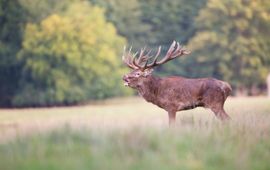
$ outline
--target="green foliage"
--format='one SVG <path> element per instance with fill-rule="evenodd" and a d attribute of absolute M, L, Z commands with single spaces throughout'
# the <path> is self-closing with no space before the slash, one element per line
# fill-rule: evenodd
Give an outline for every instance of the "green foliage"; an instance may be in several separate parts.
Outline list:
<path fill-rule="evenodd" d="M 145 42 L 151 46 L 156 46 L 162 45 L 164 49 L 163 53 L 168 49 L 173 40 L 177 40 L 182 44 L 186 44 L 191 37 L 195 34 L 196 29 L 195 24 L 195 19 L 200 11 L 204 6 L 207 0 L 199 0 L 201 1 L 193 0 L 172 0 L 168 1 L 160 0 L 151 0 L 145 1 L 141 0 L 143 15 L 142 20 L 151 26 L 151 30 L 145 34 Z M 168 75 L 180 75 L 184 73 L 183 67 L 184 69 L 183 61 L 179 59 L 168 63 L 158 68 L 159 74 Z"/>
<path fill-rule="evenodd" d="M 93 3 L 101 6 L 106 9 L 106 15 L 109 21 L 113 22 L 116 26 L 120 34 L 127 37 L 128 42 L 136 48 L 140 48 L 145 45 L 154 46 L 159 45 L 163 45 L 167 46 L 175 39 L 184 43 L 186 43 L 190 37 L 194 34 L 195 30 L 194 23 L 194 19 L 197 15 L 199 10 L 204 6 L 205 0 L 200 1 L 192 0 L 170 0 L 172 1 L 152 0 L 145 1 L 139 0 L 126 1 L 118 0 L 89 0 Z"/>
<path fill-rule="evenodd" d="M 125 40 L 117 35 L 114 26 L 106 22 L 103 14 L 103 10 L 97 7 L 91 6 L 87 3 L 79 3 L 73 3 L 66 11 L 63 15 L 54 14 L 45 18 L 40 24 L 30 24 L 26 25 L 23 47 L 18 56 L 19 61 L 23 64 L 23 69 L 20 81 L 20 86 L 13 101 L 14 106 L 46 106 L 66 104 L 72 104 L 92 99 L 99 99 L 111 96 L 120 95 L 124 93 L 119 85 L 122 71 L 118 58 L 119 53 L 118 49 L 121 49 Z"/>
<path fill-rule="evenodd" d="M 212 76 L 229 81 L 236 87 L 245 87 L 258 86 L 265 83 L 265 78 L 269 70 L 269 57 L 267 57 L 269 50 L 269 39 L 264 35 L 269 35 L 270 28 L 268 23 L 270 18 L 269 14 L 270 4 L 266 5 L 264 1 L 257 1 L 235 0 L 221 1 L 209 0 L 205 9 L 201 10 L 199 16 L 196 21 L 198 31 L 194 37 L 190 40 L 189 45 L 193 50 L 193 57 L 190 58 L 187 65 L 187 73 L 191 72 L 201 76 Z"/>
<path fill-rule="evenodd" d="M 115 25 L 119 34 L 122 35 L 127 38 L 129 44 L 136 48 L 141 48 L 142 45 L 146 45 L 148 42 L 146 35 L 146 34 L 151 32 L 150 30 L 150 26 L 148 23 L 144 23 L 143 20 L 143 13 L 142 11 L 140 2 L 137 0 L 131 0 L 127 1 L 119 0 L 88 0 L 91 2 L 106 9 L 106 15 L 107 19 Z"/>
<path fill-rule="evenodd" d="M 195 30 L 194 23 L 194 19 L 197 15 L 199 11 L 205 4 L 205 0 L 200 1 L 192 0 L 172 0 L 168 1 L 160 0 L 150 0 L 146 1 L 140 0 L 143 12 L 142 21 L 151 25 L 151 29 L 148 33 L 146 39 L 147 37 L 147 43 L 151 45 L 163 45 L 168 46 L 174 39 L 182 43 L 186 43 L 190 37 L 194 34 Z"/>
<path fill-rule="evenodd" d="M 23 27 L 25 23 L 24 16 L 26 11 L 22 7 L 17 0 L 0 0 L 0 85 L 0 105 L 4 105 L 7 106 L 11 104 L 10 101 L 17 87 L 18 83 L 18 74 L 20 71 L 20 67 L 16 59 L 16 54 L 21 47 L 22 36 L 23 32 Z"/>
<path fill-rule="evenodd" d="M 200 9 L 204 7 L 206 0 L 196 1 L 198 0 L 172 0 L 168 1 L 160 0 L 150 0 L 146 1 L 140 0 L 125 1 L 119 0 L 89 0 L 92 2 L 105 8 L 106 10 L 106 15 L 109 21 L 113 22 L 116 26 L 119 33 L 127 38 L 129 44 L 138 49 L 146 45 L 154 48 L 161 45 L 166 49 L 174 39 L 184 44 L 193 36 L 196 30 L 194 21 L 199 12 Z M 181 65 L 181 61 L 174 61 L 176 62 L 171 62 L 159 68 L 159 74 L 180 74 L 184 72 Z"/>

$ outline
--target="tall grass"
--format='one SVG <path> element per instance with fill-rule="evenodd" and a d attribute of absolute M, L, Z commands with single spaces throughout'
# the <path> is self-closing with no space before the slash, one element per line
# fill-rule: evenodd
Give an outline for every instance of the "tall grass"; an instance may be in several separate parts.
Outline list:
<path fill-rule="evenodd" d="M 173 128 L 168 128 L 166 113 L 138 99 L 110 101 L 103 104 L 71 108 L 59 108 L 38 110 L 34 109 L 22 110 L 0 110 L 0 125 L 6 124 L 1 129 L 2 133 L 8 134 L 13 129 L 17 129 L 12 137 L 6 136 L 9 140 L 2 140 L 0 147 L 0 169 L 7 170 L 38 170 L 46 169 L 55 170 L 83 169 L 104 170 L 150 169 L 205 170 L 270 170 L 270 100 L 263 98 L 232 98 L 226 105 L 226 109 L 232 118 L 230 122 L 223 123 L 216 120 L 210 111 L 201 109 L 192 110 L 178 114 L 177 125 Z M 5 126 L 12 123 L 17 124 L 17 128 Z M 46 126 L 51 121 L 55 121 L 54 125 Z M 25 125 L 32 123 L 31 128 L 27 129 Z"/>

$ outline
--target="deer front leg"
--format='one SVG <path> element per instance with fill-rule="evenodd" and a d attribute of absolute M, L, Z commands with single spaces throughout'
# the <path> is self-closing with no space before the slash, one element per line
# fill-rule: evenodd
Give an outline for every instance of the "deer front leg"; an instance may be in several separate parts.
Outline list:
<path fill-rule="evenodd" d="M 175 124 L 176 112 L 174 112 L 170 111 L 169 113 L 168 111 L 169 121 L 169 126 L 174 126 Z"/>

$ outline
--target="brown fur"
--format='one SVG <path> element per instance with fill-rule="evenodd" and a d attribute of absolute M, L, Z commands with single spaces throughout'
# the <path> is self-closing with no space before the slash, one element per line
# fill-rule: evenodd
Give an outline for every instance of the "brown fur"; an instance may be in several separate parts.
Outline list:
<path fill-rule="evenodd" d="M 147 101 L 152 103 L 167 111 L 169 116 L 169 123 L 174 124 L 177 111 L 192 109 L 197 107 L 201 107 L 210 108 L 220 120 L 225 120 L 230 118 L 224 110 L 223 106 L 225 101 L 232 91 L 231 86 L 227 83 L 213 78 L 209 78 L 191 79 L 178 76 L 174 76 L 161 78 L 151 75 L 151 70 L 142 71 L 138 70 L 133 70 L 132 72 L 124 76 L 123 79 L 126 85 L 138 90 L 139 94 Z"/>

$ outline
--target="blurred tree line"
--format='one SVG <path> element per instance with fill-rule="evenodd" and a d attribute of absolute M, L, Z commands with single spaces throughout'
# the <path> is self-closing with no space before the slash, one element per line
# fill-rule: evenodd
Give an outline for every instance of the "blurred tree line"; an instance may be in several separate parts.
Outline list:
<path fill-rule="evenodd" d="M 137 49 L 146 45 L 151 48 L 161 45 L 166 49 L 174 39 L 186 45 L 192 50 L 192 55 L 169 63 L 157 69 L 159 75 L 181 75 L 189 77 L 201 77 L 210 76 L 229 81 L 237 91 L 244 91 L 248 94 L 253 94 L 255 89 L 261 89 L 265 87 L 265 79 L 270 67 L 270 42 L 269 38 L 270 32 L 270 2 L 263 0 L 229 0 L 225 1 L 209 0 L 131 0 L 127 1 L 119 0 L 63 0 L 59 1 L 51 0 L 0 0 L 0 97 L 0 105 L 13 107 L 67 105 L 98 99 L 129 94 L 128 90 L 122 86 L 121 77 L 127 70 L 121 65 L 121 52 L 124 45 L 128 44 Z"/>

